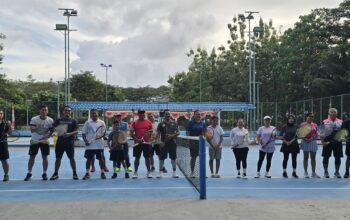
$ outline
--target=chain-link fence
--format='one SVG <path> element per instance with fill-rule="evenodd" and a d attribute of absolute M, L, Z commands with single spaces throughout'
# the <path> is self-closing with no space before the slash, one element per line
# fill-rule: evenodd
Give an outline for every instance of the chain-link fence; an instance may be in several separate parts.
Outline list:
<path fill-rule="evenodd" d="M 344 120 L 350 117 L 350 93 L 336 96 L 325 97 L 317 99 L 311 99 L 293 102 L 263 102 L 258 105 L 256 110 L 257 118 L 256 123 L 257 127 L 261 126 L 263 122 L 263 118 L 265 115 L 269 115 L 273 117 L 273 124 L 279 128 L 286 123 L 286 117 L 289 113 L 295 115 L 297 119 L 297 124 L 305 120 L 305 113 L 309 112 L 313 112 L 315 115 L 314 120 L 318 125 L 324 119 L 328 117 L 328 109 L 331 107 L 338 109 L 338 116 Z"/>

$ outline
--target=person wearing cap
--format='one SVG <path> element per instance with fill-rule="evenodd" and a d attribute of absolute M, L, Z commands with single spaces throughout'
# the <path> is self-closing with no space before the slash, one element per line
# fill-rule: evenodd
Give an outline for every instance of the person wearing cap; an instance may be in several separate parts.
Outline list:
<path fill-rule="evenodd" d="M 150 163 L 151 149 L 152 147 L 150 143 L 148 143 L 150 139 L 153 129 L 152 123 L 147 119 L 145 117 L 145 110 L 141 109 L 138 110 L 138 115 L 139 119 L 135 121 L 131 124 L 131 129 L 130 131 L 136 145 L 133 149 L 133 156 L 135 157 L 134 164 L 134 174 L 132 178 L 134 179 L 138 178 L 138 169 L 140 161 L 141 154 L 143 153 L 143 155 L 145 159 L 145 163 L 147 171 L 147 178 L 152 178 Z"/>
<path fill-rule="evenodd" d="M 129 146 L 127 142 L 127 139 L 125 139 L 123 144 L 124 158 L 128 173 L 133 171 L 131 166 L 129 154 Z M 119 112 L 116 116 L 116 120 L 119 121 L 119 130 L 123 132 L 127 132 L 129 131 L 129 127 L 128 123 L 123 121 L 122 118 L 122 116 Z M 118 160 L 116 166 L 115 170 L 116 172 L 120 172 L 121 164 Z"/>
<path fill-rule="evenodd" d="M 279 134 L 278 139 L 282 140 L 282 145 L 280 151 L 281 152 L 283 153 L 284 157 L 282 165 L 283 169 L 283 174 L 281 175 L 285 178 L 289 178 L 286 170 L 287 168 L 287 164 L 289 159 L 289 155 L 291 154 L 292 160 L 292 166 L 293 170 L 292 175 L 294 178 L 298 178 L 297 173 L 296 175 L 297 161 L 297 154 L 299 154 L 300 150 L 296 135 L 297 127 L 295 124 L 295 116 L 293 115 L 288 115 L 286 124 L 283 126 Z"/>
<path fill-rule="evenodd" d="M 272 118 L 270 116 L 266 115 L 264 118 L 264 126 L 263 126 L 258 129 L 256 138 L 257 140 L 260 144 L 259 155 L 259 159 L 257 165 L 257 174 L 255 178 L 260 178 L 260 171 L 265 157 L 265 155 L 267 159 L 266 166 L 266 170 L 265 177 L 267 178 L 271 178 L 269 171 L 271 166 L 271 162 L 275 148 L 276 127 L 272 126 L 271 127 L 271 122 Z"/>
<path fill-rule="evenodd" d="M 311 127 L 311 131 L 306 137 L 302 138 L 300 145 L 300 149 L 303 150 L 304 157 L 303 161 L 304 171 L 304 178 L 309 178 L 308 171 L 308 158 L 310 157 L 311 161 L 312 175 L 313 178 L 320 178 L 316 173 L 316 154 L 318 149 L 317 142 L 317 124 L 313 122 L 313 118 L 314 116 L 312 112 L 306 114 L 306 121 L 300 124 L 300 127 L 307 126 Z"/>
<path fill-rule="evenodd" d="M 334 159 L 335 163 L 335 168 L 334 177 L 337 178 L 341 178 L 339 171 L 341 163 L 341 159 L 343 156 L 343 149 L 342 142 L 340 141 L 335 140 L 335 135 L 340 129 L 342 124 L 342 120 L 338 118 L 337 117 L 338 112 L 336 108 L 330 108 L 328 112 L 328 118 L 324 120 L 323 121 L 324 126 L 330 127 L 332 131 L 329 135 L 320 137 L 323 147 L 322 154 L 323 158 L 324 176 L 325 178 L 329 178 L 328 168 L 329 160 L 333 152 Z"/>

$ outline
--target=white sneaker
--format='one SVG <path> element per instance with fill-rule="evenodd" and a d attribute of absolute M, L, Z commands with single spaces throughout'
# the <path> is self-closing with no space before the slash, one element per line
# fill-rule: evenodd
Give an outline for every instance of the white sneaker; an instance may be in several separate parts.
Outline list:
<path fill-rule="evenodd" d="M 147 174 L 147 178 L 152 178 L 152 176 L 151 172 L 148 172 Z"/>
<path fill-rule="evenodd" d="M 162 178 L 163 177 L 163 173 L 164 172 L 160 171 L 157 177 L 158 178 Z"/>
<path fill-rule="evenodd" d="M 220 176 L 217 172 L 215 175 L 215 178 L 220 178 Z"/>
<path fill-rule="evenodd" d="M 304 178 L 308 178 L 306 179 L 310 178 L 307 172 L 304 173 Z"/>
<path fill-rule="evenodd" d="M 312 178 L 320 178 L 319 174 L 318 176 L 317 173 L 313 173 L 312 176 Z"/>
<path fill-rule="evenodd" d="M 172 177 L 175 178 L 179 178 L 179 177 L 176 173 L 176 171 L 173 171 Z"/>
<path fill-rule="evenodd" d="M 196 177 L 194 173 L 195 172 L 191 172 L 191 173 L 190 177 L 193 178 L 195 178 Z"/>
<path fill-rule="evenodd" d="M 132 179 L 137 179 L 138 177 L 138 173 L 134 173 L 132 177 Z"/>
<path fill-rule="evenodd" d="M 256 174 L 255 178 L 260 178 L 261 174 L 260 176 L 260 172 L 257 172 L 257 176 Z"/>
<path fill-rule="evenodd" d="M 236 178 L 239 178 L 237 179 L 241 178 L 241 174 L 239 173 L 237 173 Z"/>
<path fill-rule="evenodd" d="M 269 172 L 266 172 L 265 174 L 265 178 L 271 178 L 271 174 L 270 176 Z"/>

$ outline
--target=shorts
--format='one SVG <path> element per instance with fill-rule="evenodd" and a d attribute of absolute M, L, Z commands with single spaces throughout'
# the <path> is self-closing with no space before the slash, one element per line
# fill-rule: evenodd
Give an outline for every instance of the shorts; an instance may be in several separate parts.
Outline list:
<path fill-rule="evenodd" d="M 221 160 L 222 154 L 222 148 L 215 148 L 215 149 L 211 147 L 209 147 L 209 159 L 212 160 L 216 159 L 217 160 Z"/>
<path fill-rule="evenodd" d="M 333 156 L 337 158 L 342 157 L 343 157 L 343 151 L 342 142 L 335 141 L 331 141 L 331 143 L 326 146 L 323 146 L 322 155 L 324 157 L 331 157 L 333 151 Z"/>
<path fill-rule="evenodd" d="M 168 154 L 171 160 L 176 160 L 177 156 L 176 150 L 177 146 L 177 144 L 173 141 L 168 141 L 170 142 L 165 142 L 164 146 L 160 148 L 160 152 L 159 157 L 160 160 L 164 160 L 168 158 Z"/>
<path fill-rule="evenodd" d="M 0 144 L 0 160 L 5 160 L 9 159 L 8 143 L 7 142 L 3 142 L 1 143 Z"/>
<path fill-rule="evenodd" d="M 123 149 L 121 150 L 116 150 L 110 151 L 110 156 L 109 160 L 112 161 L 114 161 L 121 162 L 125 160 L 124 154 L 124 150 Z"/>
<path fill-rule="evenodd" d="M 133 149 L 133 156 L 135 157 L 139 157 L 137 158 L 141 157 L 142 152 L 144 157 L 145 158 L 149 158 L 151 156 L 152 150 L 152 145 L 150 144 L 140 144 L 136 146 Z"/>
<path fill-rule="evenodd" d="M 70 159 L 74 159 L 74 142 L 70 143 L 72 144 L 56 144 L 55 151 L 56 157 L 57 159 L 61 159 L 63 156 L 64 152 L 66 152 L 67 157 Z"/>
<path fill-rule="evenodd" d="M 155 154 L 159 156 L 160 156 L 160 144 L 154 144 L 152 149 L 151 152 L 151 156 L 154 156 Z"/>
<path fill-rule="evenodd" d="M 99 160 L 104 158 L 104 150 L 102 149 L 94 149 L 92 150 L 85 150 L 84 157 L 87 159 L 93 159 L 96 154 L 96 159 L 98 159 Z"/>
<path fill-rule="evenodd" d="M 199 154 L 199 146 L 198 141 L 196 141 L 190 140 L 189 146 L 190 150 L 190 154 L 191 158 L 196 158 Z"/>
<path fill-rule="evenodd" d="M 46 156 L 50 155 L 50 149 L 49 144 L 43 143 L 38 143 L 36 144 L 31 144 L 29 148 L 29 153 L 27 153 L 31 156 L 36 156 L 39 150 L 39 147 L 41 152 L 41 153 L 43 157 Z"/>

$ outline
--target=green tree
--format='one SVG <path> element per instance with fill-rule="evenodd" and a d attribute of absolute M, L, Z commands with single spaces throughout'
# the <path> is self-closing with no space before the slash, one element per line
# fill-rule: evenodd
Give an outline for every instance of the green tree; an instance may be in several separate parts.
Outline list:
<path fill-rule="evenodd" d="M 0 33 L 0 39 L 5 39 L 6 37 L 4 34 Z M 2 51 L 4 47 L 2 43 L 0 43 L 0 53 Z M 2 64 L 3 56 L 4 55 L 0 54 L 0 64 Z"/>
<path fill-rule="evenodd" d="M 160 101 L 164 101 L 168 100 L 169 95 L 170 91 L 170 88 L 166 86 L 161 86 L 157 88 L 153 88 L 148 85 L 149 86 L 134 88 L 132 87 L 122 88 L 123 93 L 125 96 L 125 100 L 128 101 L 139 101 L 143 102 Z"/>
<path fill-rule="evenodd" d="M 295 24 L 294 28 L 287 30 L 282 38 L 281 45 L 281 54 L 287 78 L 291 80 L 292 91 L 294 100 L 302 99 L 306 97 L 316 98 L 317 97 L 335 95 L 348 92 L 350 88 L 349 77 L 349 44 L 348 40 L 350 36 L 349 23 L 349 18 L 350 1 L 346 0 L 338 8 L 330 9 L 325 8 L 312 10 L 310 14 L 300 17 L 300 21 Z"/>
<path fill-rule="evenodd" d="M 104 101 L 105 99 L 105 86 L 103 82 L 96 79 L 96 76 L 91 73 L 93 72 L 87 71 L 82 71 L 78 74 L 73 74 L 71 80 L 71 91 L 72 97 L 77 100 L 82 101 Z"/>

